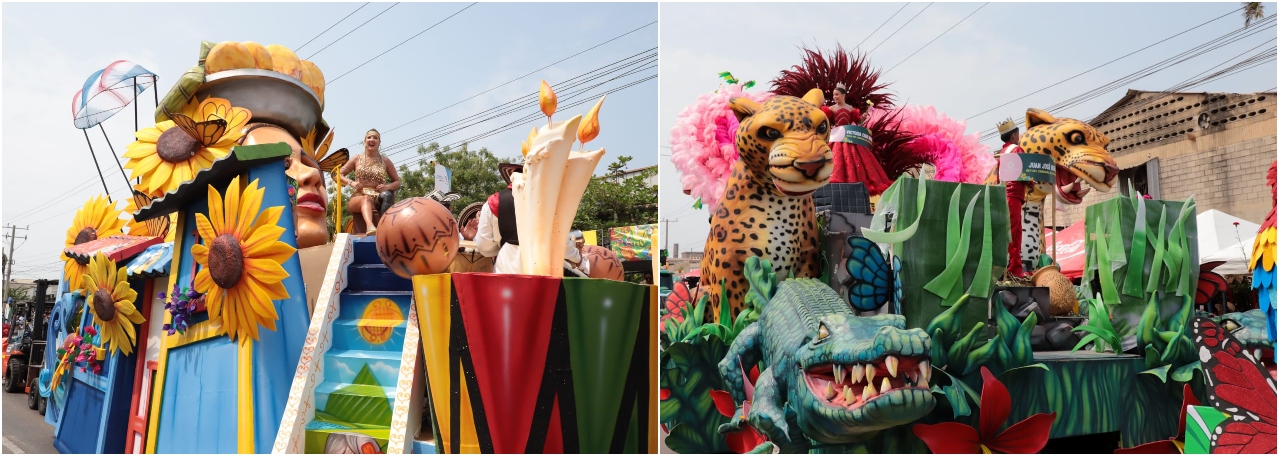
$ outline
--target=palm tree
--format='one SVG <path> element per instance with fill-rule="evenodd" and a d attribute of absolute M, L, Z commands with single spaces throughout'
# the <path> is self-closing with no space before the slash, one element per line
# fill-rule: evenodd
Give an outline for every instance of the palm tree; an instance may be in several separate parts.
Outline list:
<path fill-rule="evenodd" d="M 1243 14 L 1245 21 L 1245 27 L 1250 26 L 1252 21 L 1262 19 L 1265 17 L 1263 4 L 1260 2 L 1243 2 Z"/>

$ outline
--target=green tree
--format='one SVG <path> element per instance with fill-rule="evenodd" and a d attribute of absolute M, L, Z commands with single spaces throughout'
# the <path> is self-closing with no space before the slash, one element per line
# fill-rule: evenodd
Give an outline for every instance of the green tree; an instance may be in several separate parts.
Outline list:
<path fill-rule="evenodd" d="M 27 288 L 10 287 L 7 291 L 7 295 L 6 298 L 12 298 L 14 302 L 27 301 L 31 300 L 31 290 Z"/>
<path fill-rule="evenodd" d="M 1259 2 L 1243 2 L 1244 9 L 1242 13 L 1245 20 L 1245 27 L 1249 27 L 1254 20 L 1264 19 L 1265 16 L 1263 3 Z"/>
<path fill-rule="evenodd" d="M 501 177 L 497 167 L 501 163 L 519 163 L 518 159 L 497 157 L 486 148 L 471 151 L 465 143 L 456 149 L 435 143 L 425 146 L 418 146 L 417 156 L 406 163 L 400 164 L 399 171 L 403 184 L 397 195 L 397 199 L 425 196 L 434 190 L 434 167 L 431 162 L 437 162 L 450 170 L 452 175 L 451 190 L 459 194 L 460 198 L 450 204 L 455 215 L 468 205 L 485 200 L 492 194 L 506 188 L 507 184 Z"/>
<path fill-rule="evenodd" d="M 647 182 L 656 172 L 656 167 L 651 167 L 640 172 L 628 175 L 623 174 L 627 164 L 633 157 L 621 156 L 608 166 L 608 174 L 594 177 L 588 186 L 584 194 L 573 224 L 574 229 L 585 231 L 637 225 L 653 224 L 657 222 L 657 211 L 658 203 L 657 186 Z"/>

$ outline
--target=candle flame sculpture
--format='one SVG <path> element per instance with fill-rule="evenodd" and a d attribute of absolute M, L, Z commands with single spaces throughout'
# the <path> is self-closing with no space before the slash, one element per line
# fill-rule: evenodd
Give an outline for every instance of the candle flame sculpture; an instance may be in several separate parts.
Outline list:
<path fill-rule="evenodd" d="M 592 108 L 585 119 L 580 115 L 563 122 L 550 122 L 557 103 L 555 94 L 544 80 L 539 95 L 539 106 L 548 118 L 548 126 L 532 131 L 526 145 L 524 172 L 512 174 L 512 190 L 521 244 L 520 253 L 522 270 L 524 274 L 562 277 L 567 236 L 585 190 L 605 150 L 572 152 L 571 148 L 576 139 L 582 139 L 584 143 L 595 138 L 599 133 L 598 112 L 603 99 Z"/>

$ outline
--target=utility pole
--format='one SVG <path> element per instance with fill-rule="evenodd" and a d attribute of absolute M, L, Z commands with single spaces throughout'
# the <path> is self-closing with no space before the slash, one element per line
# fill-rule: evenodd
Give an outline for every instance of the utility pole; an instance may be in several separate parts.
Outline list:
<path fill-rule="evenodd" d="M 669 250 L 670 238 L 669 223 L 674 222 L 678 222 L 678 219 L 673 220 L 667 219 L 660 221 L 665 224 L 663 229 L 662 236 L 665 240 L 664 244 L 664 248 Z"/>
<path fill-rule="evenodd" d="M 0 312 L 0 315 L 7 315 L 9 304 L 9 292 L 13 263 L 14 243 L 16 239 L 16 230 L 18 229 L 15 225 L 9 224 L 10 232 L 4 236 L 8 238 L 8 253 L 3 265 L 4 265 L 3 299 L 3 312 Z M 29 230 L 29 224 L 28 227 L 22 229 L 25 231 Z M 26 240 L 25 234 L 21 239 Z"/>

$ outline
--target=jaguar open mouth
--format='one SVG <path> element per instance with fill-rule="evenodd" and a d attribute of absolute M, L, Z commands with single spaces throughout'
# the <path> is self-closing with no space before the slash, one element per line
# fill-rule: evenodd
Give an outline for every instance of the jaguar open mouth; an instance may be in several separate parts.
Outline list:
<path fill-rule="evenodd" d="M 787 196 L 796 197 L 800 197 L 809 195 L 816 191 L 816 189 L 806 191 L 796 192 L 789 191 L 785 189 L 779 184 L 778 184 L 775 179 L 774 184 L 775 188 L 781 193 Z"/>
<path fill-rule="evenodd" d="M 1057 195 L 1062 201 L 1072 205 L 1081 203 L 1084 198 L 1094 187 L 1104 192 L 1108 192 L 1117 172 L 1105 163 L 1084 161 L 1083 164 L 1097 168 L 1105 174 L 1104 181 L 1098 181 L 1090 176 L 1085 179 L 1086 171 L 1073 169 L 1058 165 L 1055 172 Z"/>
<path fill-rule="evenodd" d="M 901 357 L 889 355 L 868 363 L 840 364 L 820 364 L 812 366 L 805 370 L 804 377 L 810 392 L 826 406 L 854 410 L 873 401 L 888 398 L 890 394 L 914 388 L 928 390 L 931 373 L 928 359 L 920 357 Z"/>

